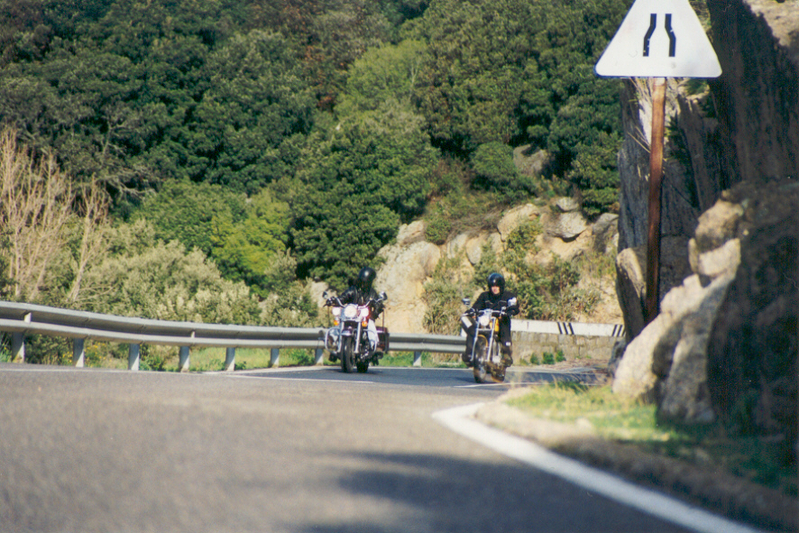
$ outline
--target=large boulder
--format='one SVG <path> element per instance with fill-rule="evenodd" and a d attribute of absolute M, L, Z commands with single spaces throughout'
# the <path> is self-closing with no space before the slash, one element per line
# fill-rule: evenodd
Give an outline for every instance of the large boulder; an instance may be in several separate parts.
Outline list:
<path fill-rule="evenodd" d="M 641 332 L 645 326 L 647 250 L 645 246 L 624 249 L 616 257 L 616 290 L 623 316 L 627 340 L 630 340 Z M 666 237 L 661 239 L 659 279 L 659 297 L 661 301 L 670 290 L 681 285 L 683 280 L 692 273 L 687 255 L 688 240 L 681 237 Z"/>
<path fill-rule="evenodd" d="M 735 234 L 740 240 L 741 264 L 724 303 L 724 312 L 714 324 L 708 354 L 708 383 L 713 407 L 719 415 L 749 426 L 741 429 L 771 436 L 782 436 L 795 446 L 797 441 L 797 390 L 799 386 L 799 344 L 797 340 L 797 326 L 799 322 L 799 181 L 791 179 L 780 182 L 744 184 L 723 195 L 724 200 L 740 208 L 741 215 L 735 226 Z"/>
<path fill-rule="evenodd" d="M 792 443 L 796 443 L 797 411 L 797 359 L 799 355 L 797 344 L 799 257 L 799 184 L 794 180 L 741 185 L 725 193 L 712 209 L 701 216 L 695 235 L 688 245 L 690 260 L 694 273 L 680 286 L 670 291 L 662 301 L 660 314 L 627 345 L 621 360 L 615 361 L 614 392 L 633 398 L 657 402 L 659 418 L 680 423 L 705 423 L 720 417 L 747 425 L 744 430 L 782 436 Z"/>
<path fill-rule="evenodd" d="M 541 210 L 533 204 L 528 203 L 511 209 L 505 213 L 497 224 L 497 229 L 503 242 L 506 241 L 511 232 L 523 223 L 538 219 L 541 214 Z"/>
<path fill-rule="evenodd" d="M 385 323 L 390 331 L 411 332 L 422 332 L 425 307 L 421 299 L 424 283 L 430 278 L 442 254 L 438 246 L 424 241 L 403 245 L 396 244 L 382 248 L 378 255 L 385 259 L 384 267 L 379 268 L 375 286 L 378 290 L 387 292 L 388 297 L 385 314 Z"/>
<path fill-rule="evenodd" d="M 613 391 L 632 398 L 658 403 L 660 417 L 684 423 L 706 423 L 715 419 L 707 386 L 707 353 L 710 334 L 728 287 L 734 278 L 740 259 L 740 244 L 730 229 L 736 227 L 735 214 L 740 212 L 726 202 L 719 202 L 700 218 L 695 238 L 685 247 L 694 250 L 694 265 L 704 265 L 702 273 L 696 272 L 666 294 L 661 303 L 659 315 L 639 332 L 634 334 L 615 370 Z M 639 248 L 634 255 L 628 250 L 619 255 L 618 265 L 630 265 L 620 270 L 619 279 L 622 294 L 628 277 L 631 286 L 643 291 L 641 276 L 646 270 L 639 265 L 646 254 Z M 643 313 L 635 315 L 631 326 L 643 323 Z M 642 294 L 631 296 L 642 302 Z"/>
<path fill-rule="evenodd" d="M 576 238 L 588 228 L 588 223 L 581 211 L 579 203 L 571 198 L 564 197 L 557 199 L 553 205 L 553 208 L 543 215 L 542 218 L 545 233 L 552 237 L 558 238 L 564 241 L 569 241 Z"/>

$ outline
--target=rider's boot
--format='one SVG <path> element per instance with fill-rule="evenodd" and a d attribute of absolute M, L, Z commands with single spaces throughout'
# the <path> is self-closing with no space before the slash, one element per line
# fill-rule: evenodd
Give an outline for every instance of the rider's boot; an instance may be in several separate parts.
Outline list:
<path fill-rule="evenodd" d="M 469 351 L 465 351 L 461 356 L 463 361 L 467 368 L 469 368 L 473 366 L 471 353 Z"/>
<path fill-rule="evenodd" d="M 512 351 L 512 346 L 511 342 L 507 342 L 501 347 L 502 357 L 502 362 L 503 366 L 508 367 L 512 366 L 513 362 Z"/>

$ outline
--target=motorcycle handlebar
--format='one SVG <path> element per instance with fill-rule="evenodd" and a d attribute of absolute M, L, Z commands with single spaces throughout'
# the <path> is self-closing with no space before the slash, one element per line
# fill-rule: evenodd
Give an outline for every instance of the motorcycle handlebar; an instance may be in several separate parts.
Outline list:
<path fill-rule="evenodd" d="M 346 305 L 340 300 L 338 296 L 332 296 L 325 299 L 325 306 L 334 306 L 343 307 Z M 381 293 L 377 298 L 372 298 L 367 302 L 362 305 L 369 305 L 387 300 L 385 293 Z"/>
<path fill-rule="evenodd" d="M 510 316 L 507 311 L 507 307 L 503 307 L 499 310 L 491 309 L 491 315 L 495 317 Z M 470 316 L 468 317 L 474 316 L 479 313 L 473 308 L 469 308 L 464 314 L 464 316 Z M 482 312 L 488 309 L 486 309 L 479 311 Z"/>

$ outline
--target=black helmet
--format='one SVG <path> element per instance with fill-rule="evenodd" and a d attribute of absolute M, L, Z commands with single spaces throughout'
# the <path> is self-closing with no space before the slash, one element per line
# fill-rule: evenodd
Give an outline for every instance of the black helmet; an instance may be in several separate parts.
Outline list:
<path fill-rule="evenodd" d="M 487 281 L 489 291 L 492 286 L 498 286 L 500 289 L 500 294 L 505 291 L 505 279 L 501 274 L 497 273 L 493 273 L 488 276 Z"/>
<path fill-rule="evenodd" d="M 356 284 L 361 290 L 366 291 L 370 289 L 374 280 L 375 280 L 376 274 L 375 270 L 372 268 L 367 266 L 362 268 L 359 272 L 356 282 Z"/>

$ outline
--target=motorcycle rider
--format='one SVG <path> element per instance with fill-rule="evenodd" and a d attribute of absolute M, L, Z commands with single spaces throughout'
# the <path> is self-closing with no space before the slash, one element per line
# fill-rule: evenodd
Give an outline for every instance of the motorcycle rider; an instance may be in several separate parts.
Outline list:
<path fill-rule="evenodd" d="M 500 310 L 504 307 L 507 314 L 499 318 L 499 337 L 500 347 L 504 363 L 506 367 L 513 365 L 511 331 L 511 321 L 510 317 L 519 313 L 519 309 L 515 293 L 506 290 L 504 276 L 496 272 L 489 275 L 487 279 L 488 290 L 482 292 L 469 311 L 473 316 L 480 311 L 487 309 Z M 469 368 L 472 364 L 471 360 L 476 324 L 472 319 L 470 326 L 464 328 L 466 332 L 466 349 L 462 355 L 462 360 Z"/>
<path fill-rule="evenodd" d="M 340 297 L 340 301 L 344 304 L 353 303 L 357 305 L 363 305 L 368 302 L 372 301 L 370 312 L 370 316 L 367 327 L 367 334 L 370 344 L 370 349 L 373 351 L 377 348 L 378 336 L 375 320 L 383 310 L 384 306 L 383 301 L 378 301 L 378 294 L 373 287 L 373 283 L 376 277 L 376 272 L 372 267 L 364 266 L 359 272 L 354 282 Z"/>

